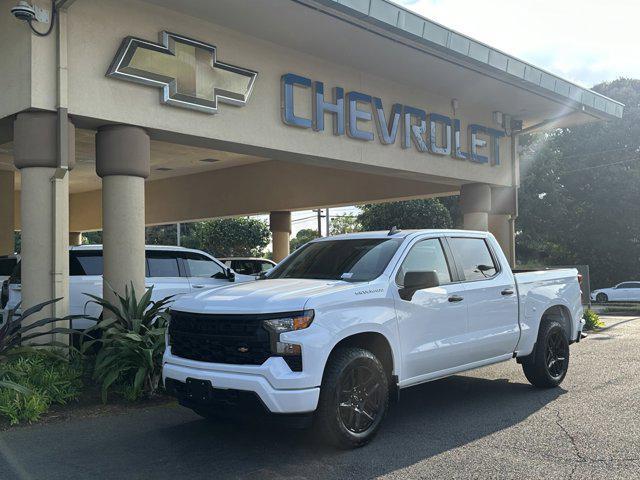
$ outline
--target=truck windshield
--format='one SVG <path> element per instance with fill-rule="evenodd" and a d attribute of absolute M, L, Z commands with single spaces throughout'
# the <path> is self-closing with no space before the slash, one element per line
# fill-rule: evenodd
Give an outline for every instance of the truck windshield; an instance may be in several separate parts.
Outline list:
<path fill-rule="evenodd" d="M 300 248 L 287 259 L 277 266 L 267 275 L 267 279 L 282 278 L 320 279 L 341 280 L 353 282 L 374 280 L 382 273 L 402 242 L 402 239 L 386 239 L 355 239 L 312 242 Z"/>

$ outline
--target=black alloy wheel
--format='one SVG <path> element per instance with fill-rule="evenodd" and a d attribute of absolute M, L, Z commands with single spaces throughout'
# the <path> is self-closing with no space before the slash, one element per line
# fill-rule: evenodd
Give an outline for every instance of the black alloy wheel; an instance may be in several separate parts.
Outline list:
<path fill-rule="evenodd" d="M 606 294 L 602 293 L 598 293 L 596 296 L 596 301 L 599 303 L 604 303 L 608 302 L 608 297 Z"/>
<path fill-rule="evenodd" d="M 320 391 L 320 396 L 315 416 L 315 426 L 328 442 L 340 448 L 355 448 L 367 444 L 376 434 L 387 411 L 389 402 L 389 382 L 390 376 L 376 356 L 370 351 L 357 347 L 342 347 L 332 353 L 326 366 Z"/>
<path fill-rule="evenodd" d="M 569 347 L 563 331 L 559 329 L 556 329 L 549 334 L 547 338 L 547 343 L 545 355 L 545 361 L 549 375 L 555 379 L 561 378 L 566 373 Z"/>
<path fill-rule="evenodd" d="M 381 409 L 383 403 L 381 381 L 377 372 L 365 365 L 359 365 L 346 372 L 341 380 L 339 402 L 340 419 L 347 430 L 354 433 L 362 433 L 372 426 Z"/>
<path fill-rule="evenodd" d="M 532 354 L 522 360 L 523 373 L 532 385 L 542 388 L 551 388 L 559 386 L 564 379 L 568 371 L 570 354 L 569 349 L 568 334 L 560 323 L 554 320 L 542 320 L 539 330 L 536 345 Z"/>

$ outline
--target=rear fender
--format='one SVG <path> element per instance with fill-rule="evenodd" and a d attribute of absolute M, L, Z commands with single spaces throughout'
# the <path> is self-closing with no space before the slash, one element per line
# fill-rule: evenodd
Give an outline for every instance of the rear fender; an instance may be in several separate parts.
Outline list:
<path fill-rule="evenodd" d="M 545 316 L 556 318 L 564 327 L 570 341 L 575 340 L 581 327 L 582 307 L 578 301 L 578 306 L 570 304 L 565 298 L 559 298 L 551 299 L 545 302 L 536 301 L 528 296 L 524 304 L 524 308 L 521 312 L 521 319 L 520 323 L 522 333 L 516 351 L 516 357 L 523 357 L 531 354 L 535 347 L 541 323 Z"/>

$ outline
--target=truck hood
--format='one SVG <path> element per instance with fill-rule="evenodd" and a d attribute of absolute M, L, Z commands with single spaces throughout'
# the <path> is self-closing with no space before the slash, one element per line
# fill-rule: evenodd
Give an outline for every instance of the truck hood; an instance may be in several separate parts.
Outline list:
<path fill-rule="evenodd" d="M 196 313 L 228 313 L 241 314 L 291 312 L 303 310 L 307 302 L 310 298 L 332 292 L 355 288 L 355 284 L 339 280 L 289 279 L 269 279 L 246 283 L 237 283 L 189 295 L 182 296 L 173 303 L 172 310 Z"/>

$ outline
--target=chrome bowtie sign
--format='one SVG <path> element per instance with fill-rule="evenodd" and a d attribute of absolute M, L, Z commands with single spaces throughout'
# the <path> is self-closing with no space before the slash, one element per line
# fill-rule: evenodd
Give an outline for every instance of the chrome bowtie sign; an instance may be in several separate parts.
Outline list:
<path fill-rule="evenodd" d="M 251 93 L 257 76 L 257 72 L 218 61 L 216 57 L 216 47 L 185 37 L 164 31 L 160 35 L 160 44 L 133 37 L 125 37 L 106 75 L 112 77 L 145 85 L 161 88 L 161 102 L 175 106 L 193 109 L 212 114 L 217 113 L 218 102 L 239 106 L 246 105 Z"/>

